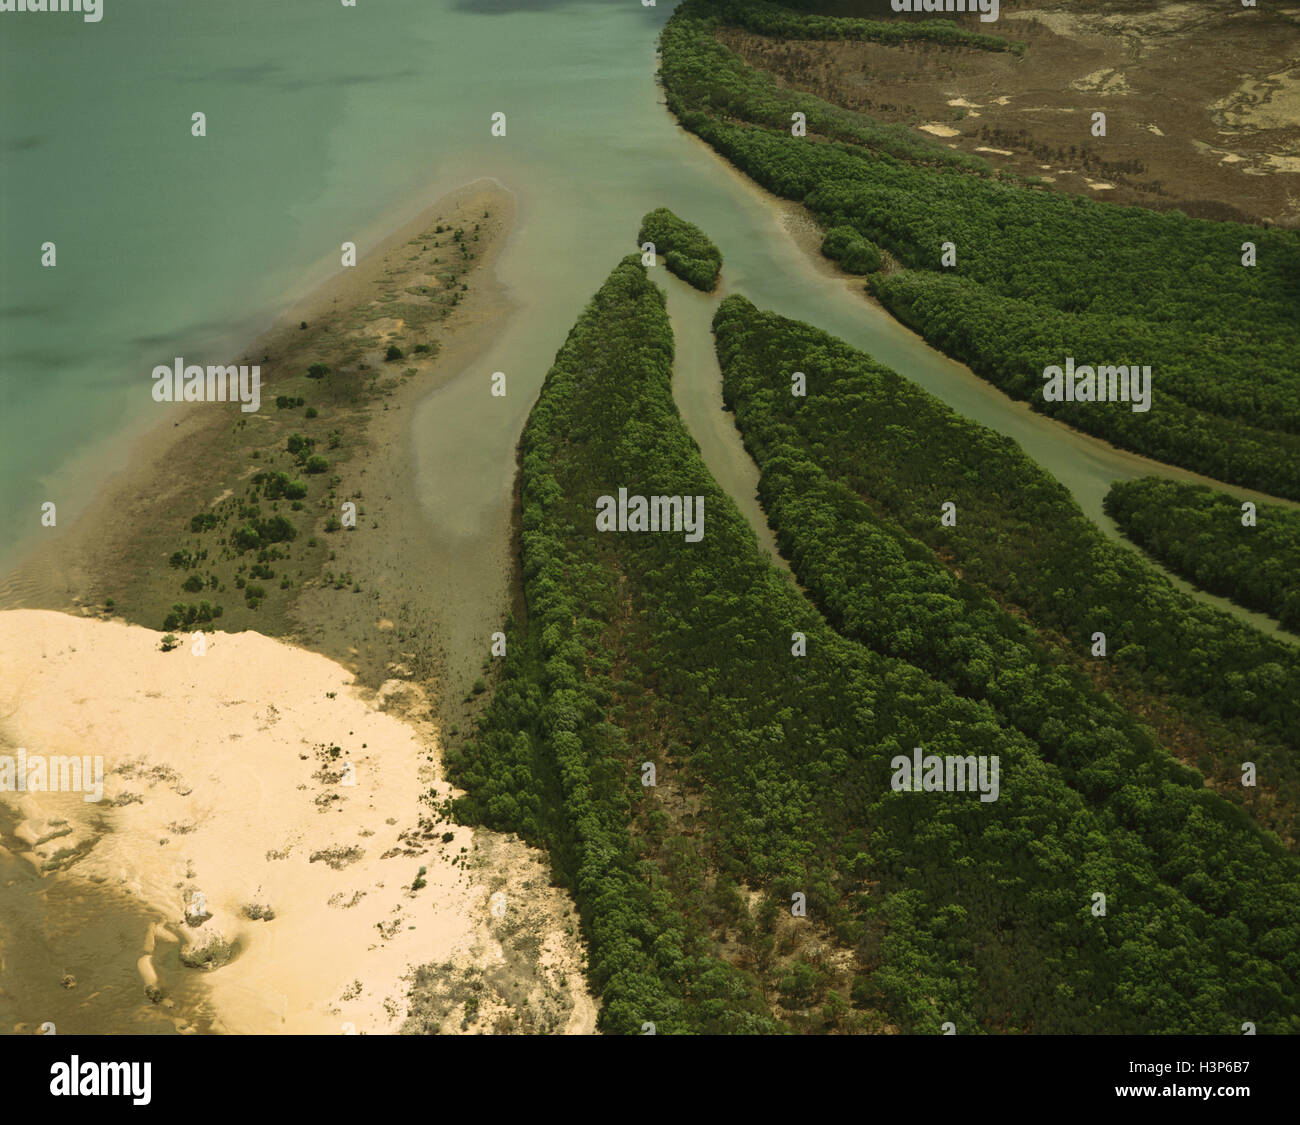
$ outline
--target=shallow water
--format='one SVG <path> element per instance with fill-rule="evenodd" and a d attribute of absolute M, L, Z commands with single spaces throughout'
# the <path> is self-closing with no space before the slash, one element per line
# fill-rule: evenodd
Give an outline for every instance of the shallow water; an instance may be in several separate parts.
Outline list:
<path fill-rule="evenodd" d="M 51 1023 L 55 1034 L 176 1033 L 179 1024 L 194 1032 L 208 1029 L 211 1018 L 204 993 L 191 971 L 180 966 L 177 943 L 158 941 L 152 960 L 164 998 L 156 1005 L 147 998 L 138 965 L 151 924 L 165 920 L 131 893 L 79 879 L 39 875 L 30 864 L 14 853 L 23 846 L 11 836 L 11 816 L 0 805 L 0 1034 L 34 1033 Z M 63 986 L 67 976 L 76 981 L 72 988 Z"/>

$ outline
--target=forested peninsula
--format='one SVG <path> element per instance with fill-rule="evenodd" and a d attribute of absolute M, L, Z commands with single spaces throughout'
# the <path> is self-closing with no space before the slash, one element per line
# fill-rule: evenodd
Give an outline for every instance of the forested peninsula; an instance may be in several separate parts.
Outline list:
<path fill-rule="evenodd" d="M 1102 533 L 1063 487 L 1020 448 L 842 340 L 733 295 L 718 303 L 712 326 L 725 404 L 758 471 L 758 498 L 789 573 L 771 561 L 730 496 L 713 479 L 672 398 L 674 343 L 664 295 L 647 274 L 646 242 L 675 274 L 706 293 L 715 290 L 722 254 L 705 233 L 662 207 L 643 218 L 635 254 L 616 265 L 557 353 L 519 444 L 521 598 L 486 711 L 447 752 L 457 818 L 515 832 L 544 848 L 579 910 L 603 1030 L 616 1033 L 849 1033 L 1237 1034 L 1246 1020 L 1268 1033 L 1300 1033 L 1300 735 L 1291 712 L 1300 692 L 1300 650 L 1182 591 L 1141 552 Z M 747 65 L 714 36 L 724 24 L 760 35 L 1021 53 L 1020 43 L 943 24 L 808 16 L 761 0 L 684 0 L 661 34 L 661 79 L 678 120 L 765 187 L 808 208 L 822 227 L 821 246 L 901 320 L 1000 388 L 1083 430 L 1130 449 L 1284 497 L 1300 493 L 1300 397 L 1295 394 L 1300 251 L 1294 234 L 1049 194 L 978 159 L 792 89 Z M 1151 410 L 1116 402 L 1043 400 L 1046 369 L 1078 364 L 1151 366 Z M 608 517 L 612 496 L 692 503 L 701 533 Z M 993 766 L 993 789 L 918 781 L 924 759 Z M 1136 521 L 1167 494 L 1116 490 Z"/>
<path fill-rule="evenodd" d="M 1291 632 L 1300 632 L 1300 511 L 1276 505 L 1243 502 L 1208 487 L 1152 478 L 1115 482 L 1106 497 L 1105 508 L 1128 538 L 1189 582 L 1250 609 L 1270 615 Z"/>

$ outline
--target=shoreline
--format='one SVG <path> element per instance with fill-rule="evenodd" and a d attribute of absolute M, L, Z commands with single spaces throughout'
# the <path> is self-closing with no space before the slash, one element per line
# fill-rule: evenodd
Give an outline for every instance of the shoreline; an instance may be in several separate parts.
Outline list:
<path fill-rule="evenodd" d="M 819 252 L 823 231 L 810 211 L 797 201 L 786 199 L 767 190 L 711 147 L 706 141 L 678 124 L 690 142 L 714 161 L 740 190 L 765 207 L 775 228 L 797 248 L 807 268 L 815 275 L 838 284 L 850 299 L 871 311 L 889 331 L 934 354 L 957 375 L 959 383 L 989 400 L 1000 400 L 1013 413 L 1049 425 L 1080 450 L 1080 456 L 1124 462 L 1133 477 L 1152 476 L 1204 485 L 1240 498 L 1300 510 L 1300 502 L 1223 481 L 1116 445 L 1106 439 L 1074 428 L 1056 418 L 1034 411 L 1028 401 L 1011 397 L 959 361 L 936 348 L 914 330 L 900 321 L 868 290 L 862 277 L 848 274 Z M 948 404 L 948 395 L 930 388 L 900 367 L 899 373 Z M 722 281 L 716 295 L 726 297 L 727 262 L 724 257 Z M 988 422 L 977 419 L 981 424 L 1000 433 L 1006 432 Z M 853 347 L 873 355 L 870 349 L 848 340 Z M 664 112 L 677 122 L 661 99 Z M 969 418 L 972 414 L 954 406 L 958 412 Z"/>
<path fill-rule="evenodd" d="M 405 832 L 405 855 L 446 850 L 424 832 L 451 788 L 442 780 L 441 749 L 448 720 L 442 614 L 457 592 L 433 587 L 426 577 L 429 558 L 455 549 L 439 542 L 417 494 L 415 408 L 471 368 L 518 304 L 493 270 L 514 226 L 517 198 L 495 179 L 477 179 L 446 193 L 397 226 L 357 263 L 287 301 L 268 329 L 234 355 L 263 364 L 262 409 L 242 418 L 235 403 L 177 405 L 132 443 L 127 466 L 100 487 L 80 517 L 29 553 L 0 579 L 0 610 L 55 610 L 55 635 L 84 630 L 86 648 L 121 630 L 147 631 L 152 642 L 133 639 L 137 661 L 177 660 L 203 668 L 216 652 L 274 647 L 281 655 L 240 670 L 246 698 L 260 694 L 266 715 L 284 709 L 284 692 L 261 693 L 258 681 L 301 659 L 334 662 L 304 686 L 324 698 L 327 678 L 350 677 L 347 694 L 376 711 L 392 710 L 421 769 L 394 796 L 404 804 L 397 828 L 358 824 L 361 834 Z M 534 1017 L 511 1012 L 511 996 L 545 998 L 546 1030 L 586 1033 L 594 1030 L 596 1006 L 585 987 L 584 954 L 570 898 L 552 886 L 546 856 L 512 837 L 447 823 L 473 851 L 444 857 L 479 890 L 511 889 L 510 901 L 528 909 L 495 944 L 478 932 L 472 952 L 438 939 L 380 965 L 386 995 L 374 994 L 357 1030 L 400 1030 L 390 1009 L 407 981 L 410 1030 L 428 1030 L 457 1008 L 466 980 L 488 972 L 500 1004 L 484 1003 L 482 1019 L 527 1030 Z M 249 518 L 238 508 L 267 506 L 250 477 L 284 463 L 284 433 L 310 432 L 330 456 L 329 475 L 304 476 L 312 491 L 291 517 L 300 534 L 271 557 L 288 593 L 272 589 L 263 606 L 235 604 L 253 552 L 230 556 L 223 531 L 185 532 L 194 511 Z M 279 932 L 283 963 L 294 965 L 302 949 L 320 949 L 316 931 L 339 925 L 323 916 L 297 927 L 240 921 L 232 898 L 225 909 L 235 955 L 230 965 L 193 979 L 207 998 L 202 1019 L 190 1008 L 180 1029 L 337 1031 L 337 1024 L 289 1027 L 252 1001 L 276 964 L 239 943 Z M 229 611 L 201 629 L 210 648 L 203 660 L 191 655 L 190 628 L 167 657 L 158 652 L 162 609 L 176 599 L 184 573 L 167 564 L 174 547 L 201 544 L 215 597 Z M 141 987 L 189 978 L 178 960 L 188 932 L 181 903 L 167 902 L 168 912 L 131 944 Z M 132 849 L 118 835 L 139 809 L 112 810 L 88 854 L 120 851 L 117 871 L 149 871 L 169 823 L 152 821 Z M 260 860 L 227 833 L 208 853 L 209 887 L 220 887 Z M 431 873 L 425 901 L 446 894 L 445 924 L 465 927 L 483 904 Z M 52 665 L 10 630 L 12 681 L 40 683 Z M 217 702 L 200 682 L 175 697 L 186 701 L 177 718 L 198 722 Z M 39 893 L 91 884 L 78 877 L 78 856 L 41 881 Z M 297 995 L 326 1002 L 338 982 L 303 970 Z M 328 517 L 345 497 L 356 505 L 355 528 L 332 531 Z M 189 748 L 179 743 L 150 756 L 151 767 L 173 770 Z M 82 674 L 95 705 L 113 710 L 119 700 L 96 695 L 102 676 Z M 168 893 L 157 875 L 143 904 L 161 910 Z M 277 409 L 275 398 L 309 395 L 313 410 Z M 133 721 L 135 740 L 149 743 L 160 719 Z M 229 820 L 228 796 L 208 802 L 206 816 Z M 302 372 L 323 358 L 331 372 L 312 382 Z M 383 359 L 389 343 L 407 353 L 395 364 Z M 297 802 L 290 786 L 280 779 L 281 805 Z M 278 893 L 291 902 L 303 888 L 287 882 Z M 12 723 L 0 720 L 0 741 L 13 742 Z M 458 712 L 469 718 L 482 701 L 475 695 Z M 322 904 L 299 901 L 297 911 L 309 917 Z M 158 678 L 156 670 L 140 675 L 141 693 Z M 47 822 L 52 814 L 28 807 L 27 818 Z M 541 943 L 544 961 L 519 954 Z M 387 913 L 362 927 L 372 938 Z M 485 1030 L 481 1023 L 462 1019 L 460 1030 Z M 251 974 L 261 980 L 252 990 L 237 983 Z M 310 884 L 324 863 L 301 873 Z"/>
<path fill-rule="evenodd" d="M 165 465 L 174 455 L 220 428 L 220 419 L 208 403 L 169 404 L 160 418 L 126 425 L 121 433 L 69 461 L 56 472 L 55 479 L 96 471 L 108 473 L 103 481 L 70 503 L 73 519 L 35 536 L 0 574 L 0 609 L 78 605 L 74 586 L 91 586 L 104 568 L 108 545 L 129 537 L 121 528 L 120 507 L 144 495 L 166 495 L 176 474 Z M 365 299 L 394 252 L 469 194 L 488 193 L 505 209 L 504 226 L 509 231 L 516 211 L 515 194 L 492 178 L 480 178 L 458 186 L 403 220 L 348 269 L 340 268 L 322 280 L 316 267 L 298 295 L 290 296 L 262 332 L 242 346 L 225 353 L 232 362 L 253 362 L 257 356 L 292 351 L 298 343 L 296 323 L 306 320 L 309 325 L 351 301 Z M 436 359 L 430 381 L 422 381 L 421 399 L 454 378 L 456 364 L 468 362 L 476 348 L 466 346 L 464 317 L 440 332 L 447 342 Z M 498 237 L 473 273 L 487 278 L 488 316 L 506 314 L 514 304 L 491 268 L 503 245 Z M 284 371 L 263 372 L 261 414 L 274 411 L 274 389 L 285 377 Z"/>
<path fill-rule="evenodd" d="M 434 188 L 413 190 L 363 229 L 355 240 L 362 253 L 355 268 L 342 269 L 338 250 L 327 253 L 305 266 L 289 292 L 270 309 L 243 315 L 244 326 L 203 347 L 204 361 L 241 362 L 237 357 L 257 355 L 266 343 L 302 319 L 319 314 L 325 296 L 344 295 L 349 288 L 357 288 L 361 272 L 372 266 L 405 237 L 417 232 L 426 218 L 460 193 L 484 183 L 493 184 L 509 196 L 515 194 L 493 176 L 483 176 L 439 190 L 432 203 L 427 202 Z M 125 416 L 112 432 L 94 440 L 90 445 L 69 455 L 43 478 L 46 495 L 58 503 L 60 527 L 26 533 L 14 549 L 0 551 L 0 604 L 5 594 L 4 581 L 23 567 L 49 542 L 71 537 L 83 515 L 116 483 L 141 470 L 141 448 L 172 446 L 181 436 L 170 434 L 178 421 L 183 425 L 194 404 L 172 405 L 166 415 L 153 404 L 133 420 Z M 91 478 L 101 482 L 86 489 L 80 482 Z M 160 416 L 150 420 L 142 416 L 156 410 Z M 149 386 L 142 369 L 140 388 Z"/>

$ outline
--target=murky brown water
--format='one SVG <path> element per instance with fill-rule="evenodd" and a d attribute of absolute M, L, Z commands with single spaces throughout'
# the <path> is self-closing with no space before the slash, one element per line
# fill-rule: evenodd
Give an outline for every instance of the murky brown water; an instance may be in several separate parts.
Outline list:
<path fill-rule="evenodd" d="M 54 1034 L 171 1033 L 209 1030 L 211 1018 L 200 981 L 177 961 L 178 944 L 158 941 L 153 961 L 163 999 L 156 1004 L 147 997 L 138 966 L 152 924 L 163 921 L 159 914 L 128 894 L 72 877 L 36 874 L 31 864 L 14 853 L 24 846 L 12 837 L 13 817 L 0 805 L 0 1034 L 39 1033 L 43 1025 L 54 1024 Z M 63 985 L 66 977 L 75 978 L 74 988 Z"/>

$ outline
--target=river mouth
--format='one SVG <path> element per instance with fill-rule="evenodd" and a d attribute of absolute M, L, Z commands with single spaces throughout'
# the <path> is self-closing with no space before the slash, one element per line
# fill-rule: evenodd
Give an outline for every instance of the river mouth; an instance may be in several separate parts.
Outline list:
<path fill-rule="evenodd" d="M 342 20 L 314 21 L 308 35 L 293 18 L 272 23 L 245 75 L 225 67 L 229 30 L 190 45 L 241 106 L 265 87 L 291 87 L 299 117 L 258 112 L 227 142 L 260 159 L 284 153 L 272 170 L 286 181 L 268 201 L 226 192 L 236 253 L 217 253 L 202 221 L 216 200 L 173 201 L 163 213 L 128 182 L 113 180 L 78 213 L 91 242 L 116 226 L 174 231 L 187 261 L 211 259 L 199 280 L 178 275 L 177 251 L 151 243 L 129 257 L 140 266 L 118 276 L 115 304 L 77 336 L 101 361 L 86 365 L 86 379 L 114 401 L 65 395 L 33 371 L 7 389 L 5 420 L 14 429 L 9 454 L 23 460 L 19 483 L 40 476 L 29 497 L 35 505 L 53 489 L 67 522 L 100 478 L 85 462 L 73 480 L 50 464 L 51 449 L 89 457 L 87 441 L 51 441 L 51 427 L 88 426 L 105 443 L 124 430 L 139 431 L 139 407 L 123 408 L 159 351 L 180 340 L 223 337 L 290 305 L 303 288 L 338 270 L 337 247 L 347 232 L 362 248 L 433 197 L 485 176 L 514 194 L 518 215 L 494 270 L 513 304 L 508 318 L 461 367 L 449 369 L 412 417 L 414 484 L 430 537 L 427 588 L 441 591 L 442 648 L 460 690 L 511 605 L 511 516 L 516 442 L 552 359 L 578 314 L 617 260 L 633 249 L 641 214 L 663 205 L 702 227 L 723 251 L 722 289 L 831 333 L 922 386 L 962 414 L 1010 437 L 1071 492 L 1089 518 L 1117 538 L 1101 502 L 1112 481 L 1151 474 L 1189 481 L 1202 478 L 1128 454 L 1032 411 L 925 344 L 816 254 L 816 228 L 799 206 L 773 198 L 676 123 L 655 80 L 656 40 L 673 7 L 576 2 L 534 11 L 447 0 L 397 0 L 377 13 L 376 41 L 359 44 Z M 76 42 L 31 78 L 36 104 L 52 129 L 105 67 L 92 44 Z M 24 222 L 54 222 L 37 184 L 62 181 L 44 145 L 13 155 L 6 173 L 15 195 L 35 201 Z M 174 34 L 126 11 L 111 32 L 123 66 Z M 347 61 L 347 98 L 297 99 L 322 58 Z M 672 294 L 674 323 L 684 345 L 701 352 L 708 301 Z M 11 320 L 14 346 L 25 352 L 58 335 L 57 325 L 33 315 Z M 492 137 L 480 88 L 487 67 L 510 125 L 504 137 Z M 62 267 L 36 274 L 46 302 L 83 300 L 59 287 L 85 278 Z M 152 322 L 167 334 L 146 347 L 149 337 L 126 338 L 123 326 Z M 211 306 L 210 325 L 195 329 L 184 295 Z M 1197 593 L 1199 597 L 1272 633 L 1272 622 Z M 176 73 L 156 79 L 184 102 L 189 86 Z M 495 399 L 486 390 L 493 371 L 506 374 L 508 394 Z M 24 524 L 7 543 L 9 553 L 41 532 Z M 231 14 L 262 13 L 258 0 L 232 0 Z M 729 416 L 707 423 L 722 443 L 731 424 Z M 187 147 L 179 167 L 190 169 L 203 151 Z M 17 22 L 23 37 L 51 21 Z M 267 208 L 293 221 L 278 227 L 263 214 Z M 75 380 L 80 367 L 70 361 L 59 382 Z M 427 110 L 431 75 L 439 110 Z M 755 523 L 749 497 L 736 499 Z"/>

